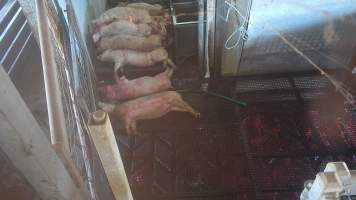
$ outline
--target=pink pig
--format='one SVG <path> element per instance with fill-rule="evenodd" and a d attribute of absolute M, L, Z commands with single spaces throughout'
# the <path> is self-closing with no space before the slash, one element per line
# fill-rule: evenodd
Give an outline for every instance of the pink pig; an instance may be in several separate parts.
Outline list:
<path fill-rule="evenodd" d="M 200 113 L 195 110 L 187 103 L 183 100 L 180 94 L 174 91 L 167 91 L 143 97 L 128 101 L 118 105 L 99 103 L 99 107 L 108 113 L 114 119 L 118 118 L 124 125 L 127 133 L 129 134 L 133 134 L 137 133 L 137 121 L 144 120 L 160 118 L 171 111 L 190 112 L 194 117 L 199 117 Z"/>

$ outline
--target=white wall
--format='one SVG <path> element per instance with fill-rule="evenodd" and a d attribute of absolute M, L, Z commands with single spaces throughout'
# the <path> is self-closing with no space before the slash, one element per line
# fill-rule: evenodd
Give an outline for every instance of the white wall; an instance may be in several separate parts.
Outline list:
<path fill-rule="evenodd" d="M 90 30 L 92 20 L 96 18 L 102 13 L 104 12 L 106 5 L 106 0 L 72 0 L 73 7 L 79 24 L 79 27 L 84 37 Z"/>

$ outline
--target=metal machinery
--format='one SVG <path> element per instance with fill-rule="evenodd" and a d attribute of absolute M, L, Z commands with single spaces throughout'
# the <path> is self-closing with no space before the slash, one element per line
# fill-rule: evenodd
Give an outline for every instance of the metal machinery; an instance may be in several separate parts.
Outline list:
<path fill-rule="evenodd" d="M 334 162 L 332 163 L 328 163 L 325 168 L 324 172 L 318 173 L 315 180 L 311 180 L 305 183 L 305 187 L 301 195 L 300 200 L 315 200 L 338 199 L 354 199 L 356 196 L 356 172 L 353 170 L 349 170 L 347 166 L 344 162 Z"/>
<path fill-rule="evenodd" d="M 172 47 L 173 57 L 178 67 L 173 81 L 175 89 L 181 92 L 188 101 L 201 112 L 201 118 L 193 120 L 183 113 L 171 113 L 163 118 L 140 123 L 139 128 L 143 135 L 127 136 L 121 130 L 117 130 L 117 138 L 135 199 L 214 200 L 299 199 L 306 180 L 315 179 L 315 175 L 324 169 L 327 163 L 335 161 L 344 161 L 350 169 L 356 169 L 356 115 L 353 97 L 356 84 L 354 76 L 356 40 L 354 36 L 356 29 L 356 3 L 349 0 L 302 0 L 296 1 L 272 0 L 170 0 L 168 7 L 172 15 L 172 27 L 174 38 Z M 247 102 L 247 107 L 231 103 L 237 100 Z"/>

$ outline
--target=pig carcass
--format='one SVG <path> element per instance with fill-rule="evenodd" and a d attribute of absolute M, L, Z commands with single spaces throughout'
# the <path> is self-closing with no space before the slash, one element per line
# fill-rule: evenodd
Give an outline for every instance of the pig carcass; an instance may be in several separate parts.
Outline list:
<path fill-rule="evenodd" d="M 115 35 L 107 37 L 102 37 L 96 44 L 96 48 L 97 52 L 102 52 L 109 49 L 126 49 L 140 51 L 151 51 L 158 48 L 163 46 L 163 42 L 164 38 L 162 35 L 157 34 L 153 34 L 147 37 L 146 37 L 130 35 Z"/>
<path fill-rule="evenodd" d="M 100 88 L 99 89 L 100 96 L 102 100 L 111 102 L 118 100 L 130 99 L 144 96 L 164 91 L 166 91 L 171 87 L 171 83 L 170 79 L 173 73 L 173 69 L 167 68 L 165 71 L 153 77 L 146 76 L 131 80 L 128 80 L 124 77 L 120 77 L 117 81 L 116 79 L 116 84 L 112 85 L 107 85 Z"/>
<path fill-rule="evenodd" d="M 155 22 L 154 21 L 154 20 L 150 15 L 148 11 L 143 9 L 139 9 L 128 7 L 115 7 L 110 9 L 105 12 L 97 19 L 93 21 L 96 27 L 100 27 L 107 24 L 111 23 L 111 22 L 120 20 L 129 21 L 135 23 L 146 23 L 146 24 Z"/>
<path fill-rule="evenodd" d="M 137 133 L 137 129 L 136 122 L 142 120 L 146 120 L 159 118 L 171 111 L 176 111 L 192 113 L 191 114 L 196 117 L 200 117 L 200 113 L 195 110 L 187 103 L 182 99 L 181 95 L 176 92 L 170 91 L 164 92 L 155 94 L 148 96 L 142 97 L 129 101 L 123 103 L 118 105 L 99 103 L 99 107 L 105 111 L 108 112 L 111 117 L 120 119 L 119 120 L 123 123 L 128 134 L 132 134 Z"/>
<path fill-rule="evenodd" d="M 113 62 L 115 63 L 114 68 L 114 75 L 115 79 L 118 79 L 117 75 L 117 71 L 122 67 L 126 65 L 130 65 L 140 67 L 148 67 L 160 62 L 164 62 L 173 68 L 177 68 L 176 67 L 172 61 L 168 58 L 168 54 L 166 50 L 162 48 L 161 48 L 148 52 L 141 52 L 129 50 L 107 50 L 100 55 L 98 56 L 98 60 L 103 61 L 109 62 Z"/>
<path fill-rule="evenodd" d="M 161 5 L 157 4 L 151 4 L 141 2 L 137 3 L 130 3 L 125 6 L 128 7 L 139 9 L 147 10 L 150 14 L 151 15 L 161 15 L 164 11 L 163 7 Z"/>
<path fill-rule="evenodd" d="M 120 20 L 122 21 L 116 21 L 107 25 L 105 25 L 101 27 L 93 34 L 93 38 L 94 42 L 96 42 L 102 37 L 106 37 L 116 35 L 122 35 L 143 36 L 148 36 L 152 34 L 152 28 L 150 25 L 146 24 L 136 24 L 132 22 L 128 21 Z"/>

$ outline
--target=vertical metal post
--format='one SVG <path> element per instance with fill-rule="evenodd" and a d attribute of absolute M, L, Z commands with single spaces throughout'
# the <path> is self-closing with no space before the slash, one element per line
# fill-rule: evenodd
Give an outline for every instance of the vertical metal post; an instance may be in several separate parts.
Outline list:
<path fill-rule="evenodd" d="M 204 58 L 205 73 L 204 78 L 210 78 L 210 68 L 214 68 L 215 48 L 215 28 L 216 8 L 216 0 L 207 0 L 206 13 L 206 27 L 205 46 L 204 44 L 205 52 L 205 60 Z"/>
<path fill-rule="evenodd" d="M 205 47 L 205 37 L 206 33 L 205 28 L 205 9 L 206 1 L 204 0 L 199 0 L 198 4 L 199 8 L 198 13 L 199 17 L 198 15 L 198 63 L 199 69 L 203 74 L 204 70 L 204 66 Z"/>

